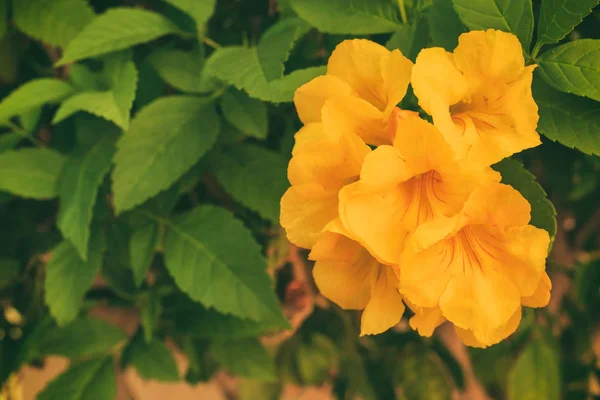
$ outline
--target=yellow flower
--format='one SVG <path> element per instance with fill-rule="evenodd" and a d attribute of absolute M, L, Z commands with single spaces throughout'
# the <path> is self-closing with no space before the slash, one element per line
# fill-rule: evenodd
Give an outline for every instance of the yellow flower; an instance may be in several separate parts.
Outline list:
<path fill-rule="evenodd" d="M 490 183 L 476 188 L 466 202 L 460 213 L 452 217 L 439 216 L 419 226 L 408 239 L 400 261 L 399 274 L 399 289 L 407 301 L 427 312 L 441 312 L 444 318 L 453 323 L 462 339 L 468 344 L 482 347 L 496 343 L 514 331 L 519 323 L 522 305 L 539 307 L 545 305 L 549 298 L 550 282 L 545 273 L 545 263 L 550 239 L 547 232 L 529 225 L 530 215 L 530 205 L 519 192 L 509 186 L 497 183 Z M 429 330 L 417 319 L 414 324 L 424 330 Z"/>
<path fill-rule="evenodd" d="M 405 95 L 410 81 L 412 62 L 402 55 L 399 50 L 390 51 L 378 44 L 364 39 L 345 40 L 337 46 L 328 61 L 327 74 L 314 79 L 296 90 L 294 100 L 300 120 L 305 124 L 322 121 L 327 124 L 326 117 L 322 112 L 325 106 L 329 108 L 328 114 L 340 129 L 354 132 L 369 144 L 377 145 L 392 142 L 386 133 L 386 124 L 391 114 L 401 111 L 395 107 Z"/>
<path fill-rule="evenodd" d="M 433 117 L 434 122 L 460 157 L 469 159 L 484 165 L 491 165 L 508 156 L 541 143 L 536 130 L 538 119 L 538 108 L 532 96 L 531 85 L 534 65 L 525 67 L 520 43 L 515 35 L 495 30 L 469 32 L 461 35 L 455 53 L 450 53 L 441 48 L 431 48 L 422 50 L 412 71 L 412 86 L 422 108 Z"/>
<path fill-rule="evenodd" d="M 362 162 L 371 149 L 358 137 L 354 134 L 337 130 L 324 130 L 322 123 L 310 123 L 295 134 L 295 143 L 288 169 L 288 178 L 292 186 L 286 192 L 281 200 L 280 224 L 285 228 L 289 240 L 300 247 L 311 248 L 318 235 L 328 223 L 338 217 L 338 193 L 343 186 L 358 179 Z"/>
<path fill-rule="evenodd" d="M 346 237 L 339 221 L 334 221 L 324 233 L 320 236 L 309 255 L 310 259 L 316 261 L 313 271 L 315 281 L 321 293 L 326 297 L 344 309 L 364 310 L 361 320 L 361 335 L 382 333 L 399 322 L 401 318 L 405 308 L 397 288 L 398 282 L 396 275 L 392 267 L 381 264 L 375 259 L 357 242 Z"/>
<path fill-rule="evenodd" d="M 434 126 L 414 115 L 404 118 L 397 118 L 394 145 L 382 145 L 366 156 L 360 175 L 360 180 L 343 188 L 340 192 L 339 215 L 350 236 L 365 246 L 380 262 L 392 265 L 398 264 L 406 236 L 420 224 L 437 216 L 450 216 L 459 212 L 468 196 L 477 185 L 490 180 L 499 181 L 499 175 L 488 167 L 484 168 L 461 161 L 456 161 L 452 150 Z"/>

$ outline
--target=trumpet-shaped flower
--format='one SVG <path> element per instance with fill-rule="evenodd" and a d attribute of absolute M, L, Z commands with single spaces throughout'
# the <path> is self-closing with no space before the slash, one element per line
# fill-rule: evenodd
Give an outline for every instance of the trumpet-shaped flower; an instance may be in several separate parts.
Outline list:
<path fill-rule="evenodd" d="M 339 215 L 350 236 L 365 246 L 380 262 L 393 265 L 398 263 L 406 236 L 419 225 L 437 216 L 450 216 L 459 212 L 470 193 L 479 185 L 490 180 L 499 182 L 499 175 L 488 167 L 484 168 L 455 160 L 453 151 L 435 127 L 429 123 L 417 117 L 411 115 L 403 117 L 397 115 L 395 139 L 392 146 L 383 144 L 366 156 L 360 175 L 360 180 L 343 188 L 340 192 Z"/>
<path fill-rule="evenodd" d="M 361 335 L 382 333 L 399 322 L 401 318 L 405 308 L 397 288 L 398 282 L 396 275 L 392 267 L 380 264 L 368 251 L 357 242 L 345 236 L 338 220 L 328 226 L 338 226 L 320 235 L 309 256 L 310 259 L 316 261 L 313 271 L 315 281 L 321 293 L 326 297 L 344 309 L 364 310 L 361 321 Z"/>
<path fill-rule="evenodd" d="M 342 124 L 341 129 L 355 131 L 366 143 L 377 145 L 392 142 L 386 134 L 386 125 L 396 106 L 405 95 L 410 81 L 412 62 L 402 55 L 399 50 L 390 51 L 378 44 L 364 39 L 345 40 L 337 46 L 328 61 L 327 74 L 316 78 L 297 89 L 294 99 L 300 120 L 306 124 L 325 120 L 322 110 L 325 104 L 329 103 L 329 114 L 333 116 L 337 125 Z"/>
<path fill-rule="evenodd" d="M 541 143 L 536 130 L 538 119 L 538 108 L 532 96 L 531 87 L 534 66 L 525 66 L 520 43 L 515 35 L 495 30 L 469 32 L 460 36 L 458 45 L 454 52 L 450 53 L 441 48 L 424 49 L 418 56 L 412 72 L 412 86 L 422 108 L 433 117 L 434 122 L 460 157 L 469 159 L 484 165 L 491 165 L 508 156 Z"/>
<path fill-rule="evenodd" d="M 550 239 L 547 232 L 529 225 L 530 215 L 530 205 L 519 192 L 509 186 L 497 183 L 491 183 L 477 187 L 469 197 L 460 213 L 452 217 L 439 216 L 419 226 L 408 239 L 400 261 L 399 276 L 399 288 L 403 296 L 420 311 L 435 313 L 440 312 L 443 317 L 454 324 L 459 335 L 468 345 L 486 346 L 496 343 L 514 331 L 520 320 L 521 305 L 542 306 L 549 300 L 550 281 L 545 274 L 545 262 Z M 427 319 L 423 314 L 413 324 L 427 332 L 432 327 L 421 321 Z"/>

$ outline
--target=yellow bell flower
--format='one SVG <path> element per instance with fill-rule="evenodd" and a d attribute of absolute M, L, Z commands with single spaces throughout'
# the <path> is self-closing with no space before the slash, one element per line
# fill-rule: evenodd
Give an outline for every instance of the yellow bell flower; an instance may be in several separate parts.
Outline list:
<path fill-rule="evenodd" d="M 392 267 L 381 264 L 374 258 L 357 242 L 347 237 L 338 219 L 329 225 L 326 232 L 320 235 L 309 256 L 315 263 L 313 274 L 317 286 L 323 295 L 344 309 L 350 309 L 363 310 L 361 321 L 361 335 L 375 334 L 382 333 L 399 322 L 403 314 L 405 307 L 397 288 L 398 280 Z"/>
<path fill-rule="evenodd" d="M 415 116 L 410 115 L 403 118 L 398 115 L 393 146 L 383 144 L 366 156 L 360 174 L 360 180 L 344 187 L 340 192 L 339 216 L 350 236 L 359 242 L 382 263 L 393 265 L 398 264 L 406 236 L 421 224 L 437 216 L 451 216 L 459 212 L 470 193 L 481 183 L 489 181 L 499 181 L 500 175 L 488 167 L 483 168 L 464 161 L 456 161 L 452 150 L 437 129 L 431 124 Z"/>
<path fill-rule="evenodd" d="M 398 268 L 400 292 L 409 304 L 416 305 L 418 318 L 412 325 L 423 332 L 433 331 L 430 325 L 440 320 L 422 313 L 440 313 L 446 319 L 454 324 L 459 335 L 469 345 L 482 347 L 499 342 L 515 330 L 520 320 L 522 305 L 538 307 L 547 304 L 551 283 L 545 274 L 545 263 L 550 239 L 547 231 L 528 225 L 530 218 L 530 205 L 519 192 L 507 185 L 491 183 L 477 187 L 469 197 L 460 213 L 452 217 L 439 216 L 420 225 L 407 240 Z"/>
<path fill-rule="evenodd" d="M 525 67 L 521 44 L 513 34 L 490 29 L 486 31 L 474 31 L 460 35 L 458 47 L 451 53 L 441 48 L 429 48 L 421 51 L 412 70 L 412 86 L 422 108 L 433 117 L 434 123 L 454 149 L 459 158 L 465 158 L 484 165 L 491 165 L 508 156 L 541 143 L 536 130 L 538 119 L 538 109 L 531 92 L 532 75 L 535 65 Z"/>
<path fill-rule="evenodd" d="M 294 100 L 300 120 L 305 124 L 322 121 L 326 124 L 323 108 L 327 105 L 329 112 L 336 124 L 342 124 L 341 129 L 356 132 L 366 143 L 374 145 L 388 144 L 392 141 L 386 134 L 387 122 L 392 114 L 400 111 L 396 106 L 405 95 L 410 81 L 412 62 L 402 55 L 399 50 L 390 51 L 378 44 L 365 39 L 354 39 L 341 42 L 332 53 L 327 64 L 327 74 L 316 78 L 297 89 L 295 93 Z"/>

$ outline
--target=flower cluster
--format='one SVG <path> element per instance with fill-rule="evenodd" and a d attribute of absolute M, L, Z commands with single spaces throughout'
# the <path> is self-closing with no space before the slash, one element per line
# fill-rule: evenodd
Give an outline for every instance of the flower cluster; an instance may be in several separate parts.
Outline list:
<path fill-rule="evenodd" d="M 494 30 L 463 33 L 453 54 L 437 47 L 422 50 L 414 65 L 398 50 L 390 51 L 371 41 L 359 39 L 339 43 L 328 61 L 327 73 L 298 88 L 294 101 L 303 126 L 297 134 L 288 173 L 291 186 L 281 200 L 281 222 L 291 242 L 311 250 L 309 257 L 315 261 L 314 278 L 322 294 L 343 308 L 363 310 L 360 334 L 378 334 L 398 323 L 407 305 L 414 313 L 409 324 L 422 335 L 429 337 L 437 326 L 448 320 L 467 345 L 484 347 L 498 342 L 514 332 L 520 320 L 522 306 L 541 307 L 549 302 L 551 284 L 544 267 L 550 240 L 547 232 L 530 225 L 530 204 L 513 187 L 500 183 L 502 177 L 489 166 L 514 153 L 541 144 L 536 129 L 539 114 L 531 93 L 532 66 L 525 66 L 520 43 L 514 35 Z M 432 117 L 433 125 L 414 112 L 397 108 L 411 84 L 421 108 Z"/>

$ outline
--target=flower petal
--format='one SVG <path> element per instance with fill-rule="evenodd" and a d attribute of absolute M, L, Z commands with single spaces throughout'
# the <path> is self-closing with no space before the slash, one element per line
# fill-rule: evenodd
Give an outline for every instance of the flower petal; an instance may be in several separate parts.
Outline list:
<path fill-rule="evenodd" d="M 305 124 L 321 121 L 321 109 L 326 100 L 338 96 L 347 96 L 352 94 L 352 90 L 350 86 L 335 76 L 329 75 L 324 75 L 315 78 L 297 89 L 294 95 L 294 101 L 300 120 Z"/>
<path fill-rule="evenodd" d="M 383 332 L 395 325 L 400 321 L 405 309 L 402 298 L 397 289 L 397 278 L 392 268 L 388 266 L 379 265 L 379 267 L 371 269 L 371 298 L 362 315 L 361 322 L 361 335 L 378 334 Z"/>
<path fill-rule="evenodd" d="M 535 291 L 531 296 L 527 296 L 522 298 L 522 304 L 525 306 L 535 308 L 545 307 L 549 303 L 550 297 L 550 293 L 552 288 L 552 284 L 548 274 L 544 272 L 541 278 Z"/>
<path fill-rule="evenodd" d="M 404 299 L 405 303 L 412 309 L 415 314 L 409 321 L 411 328 L 417 331 L 421 336 L 428 337 L 432 336 L 434 330 L 444 322 L 446 321 L 439 307 L 434 307 L 428 308 L 420 307 L 410 304 L 407 299 Z"/>
<path fill-rule="evenodd" d="M 469 219 L 471 224 L 483 223 L 497 226 L 501 228 L 506 228 L 514 226 L 523 226 L 528 224 L 530 220 L 531 207 L 527 200 L 516 190 L 512 187 L 508 185 L 497 183 L 489 183 L 476 188 L 465 203 L 463 213 Z"/>
<path fill-rule="evenodd" d="M 462 329 L 456 326 L 454 327 L 457 334 L 466 345 L 473 347 L 484 348 L 498 343 L 506 338 L 516 331 L 521 319 L 521 308 L 518 308 L 506 324 L 485 335 L 475 331 Z"/>
<path fill-rule="evenodd" d="M 413 63 L 408 59 L 398 50 L 394 50 L 380 60 L 381 72 L 384 84 L 384 89 L 386 92 L 387 105 L 385 111 L 385 115 L 390 115 L 393 109 L 404 97 L 407 91 L 408 86 L 410 82 Z"/>
<path fill-rule="evenodd" d="M 384 189 L 392 187 L 399 183 L 410 179 L 413 175 L 411 171 L 407 168 L 407 164 L 396 148 L 386 145 L 381 145 L 365 157 L 361 170 L 360 178 L 362 183 L 371 187 Z"/>

